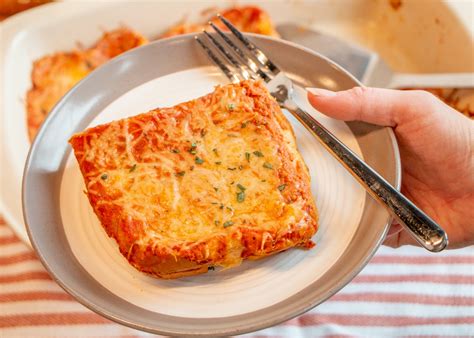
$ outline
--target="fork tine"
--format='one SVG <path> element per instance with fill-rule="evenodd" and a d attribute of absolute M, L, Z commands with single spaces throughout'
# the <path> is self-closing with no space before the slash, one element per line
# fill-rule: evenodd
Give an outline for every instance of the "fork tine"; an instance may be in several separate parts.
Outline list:
<path fill-rule="evenodd" d="M 209 24 L 218 34 L 232 49 L 240 58 L 246 64 L 249 69 L 260 76 L 263 80 L 267 82 L 271 80 L 271 78 L 257 66 L 258 65 L 237 46 L 235 44 L 227 35 L 223 33 L 221 29 L 220 29 L 210 20 Z M 225 51 L 226 57 L 229 52 Z M 218 47 L 222 50 L 222 46 Z M 215 39 L 212 40 L 215 41 Z"/>
<path fill-rule="evenodd" d="M 204 50 L 207 54 L 210 59 L 223 71 L 227 78 L 228 78 L 234 83 L 239 82 L 240 80 L 237 75 L 233 72 L 211 51 L 209 47 L 204 44 L 198 36 L 194 36 L 195 39 Z"/>
<path fill-rule="evenodd" d="M 220 43 L 210 34 L 207 31 L 203 30 L 203 32 L 206 36 L 211 42 L 230 62 L 234 67 L 240 70 L 240 72 L 245 79 L 247 79 L 251 77 L 255 79 L 256 78 L 257 78 L 256 74 L 253 74 L 249 72 L 243 64 L 239 62 L 233 57 L 231 53 L 224 48 L 221 43 Z"/>
<path fill-rule="evenodd" d="M 280 71 L 278 67 L 273 63 L 269 59 L 266 55 L 249 40 L 234 26 L 225 18 L 221 14 L 217 14 L 218 17 L 229 29 L 247 48 L 257 59 L 263 66 L 265 66 L 276 75 Z"/>

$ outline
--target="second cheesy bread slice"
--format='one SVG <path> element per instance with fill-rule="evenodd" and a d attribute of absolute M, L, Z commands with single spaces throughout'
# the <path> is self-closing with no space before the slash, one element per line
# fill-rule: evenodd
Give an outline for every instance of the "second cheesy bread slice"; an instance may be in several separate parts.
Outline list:
<path fill-rule="evenodd" d="M 310 175 L 297 149 L 292 128 L 275 101 L 261 82 L 244 81 L 237 84 L 218 86 L 212 94 L 168 108 L 157 109 L 140 115 L 91 128 L 73 136 L 70 140 L 85 181 L 88 197 L 95 212 L 108 235 L 117 241 L 120 251 L 134 267 L 141 271 L 163 278 L 174 278 L 207 272 L 209 267 L 216 266 L 230 267 L 240 264 L 243 259 L 256 259 L 293 247 L 311 248 L 314 244 L 311 239 L 317 230 L 317 211 L 310 189 Z"/>

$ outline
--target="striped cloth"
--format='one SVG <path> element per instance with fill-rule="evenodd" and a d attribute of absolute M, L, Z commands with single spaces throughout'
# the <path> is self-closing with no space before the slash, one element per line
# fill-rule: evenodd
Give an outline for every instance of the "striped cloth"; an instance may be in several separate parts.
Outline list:
<path fill-rule="evenodd" d="M 474 252 L 473 247 L 432 255 L 418 248 L 406 247 L 394 250 L 383 246 L 363 271 L 348 285 L 324 304 L 301 316 L 274 327 L 246 335 L 248 337 L 304 337 L 327 336 L 474 336 Z M 19 240 L 8 226 L 0 218 L 0 337 L 22 337 L 26 336 L 45 337 L 77 337 L 93 336 L 106 337 L 143 336 L 148 334 L 116 324 L 90 311 L 70 297 L 51 279 L 31 249 Z"/>

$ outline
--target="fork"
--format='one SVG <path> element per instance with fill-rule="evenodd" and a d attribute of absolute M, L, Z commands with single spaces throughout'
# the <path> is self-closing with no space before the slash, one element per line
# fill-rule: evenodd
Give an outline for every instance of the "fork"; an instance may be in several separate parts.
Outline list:
<path fill-rule="evenodd" d="M 293 98 L 293 84 L 290 78 L 276 65 L 253 43 L 248 39 L 224 17 L 217 15 L 224 25 L 230 30 L 231 34 L 226 34 L 212 22 L 208 23 L 217 34 L 211 34 L 204 30 L 201 37 L 195 36 L 196 40 L 210 58 L 234 84 L 242 80 L 263 80 L 268 90 L 282 108 L 286 109 L 296 117 L 346 169 L 350 172 L 372 197 L 388 210 L 391 215 L 426 249 L 433 252 L 443 251 L 448 243 L 447 235 L 441 227 L 403 195 L 392 186 L 379 174 L 360 158 L 308 113 L 298 107 Z"/>

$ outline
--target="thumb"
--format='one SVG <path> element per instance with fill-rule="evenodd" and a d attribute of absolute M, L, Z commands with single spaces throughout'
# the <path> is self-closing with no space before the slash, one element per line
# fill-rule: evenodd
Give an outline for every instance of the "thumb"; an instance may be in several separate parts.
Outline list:
<path fill-rule="evenodd" d="M 413 117 L 425 110 L 428 102 L 429 96 L 420 91 L 404 91 L 364 87 L 355 87 L 349 90 L 337 92 L 316 88 L 307 88 L 309 102 L 319 111 L 329 116 L 340 120 L 349 121 L 358 120 L 382 126 L 396 127 L 399 124 L 405 121 L 407 116 Z M 424 103 L 425 109 L 419 109 Z"/>

